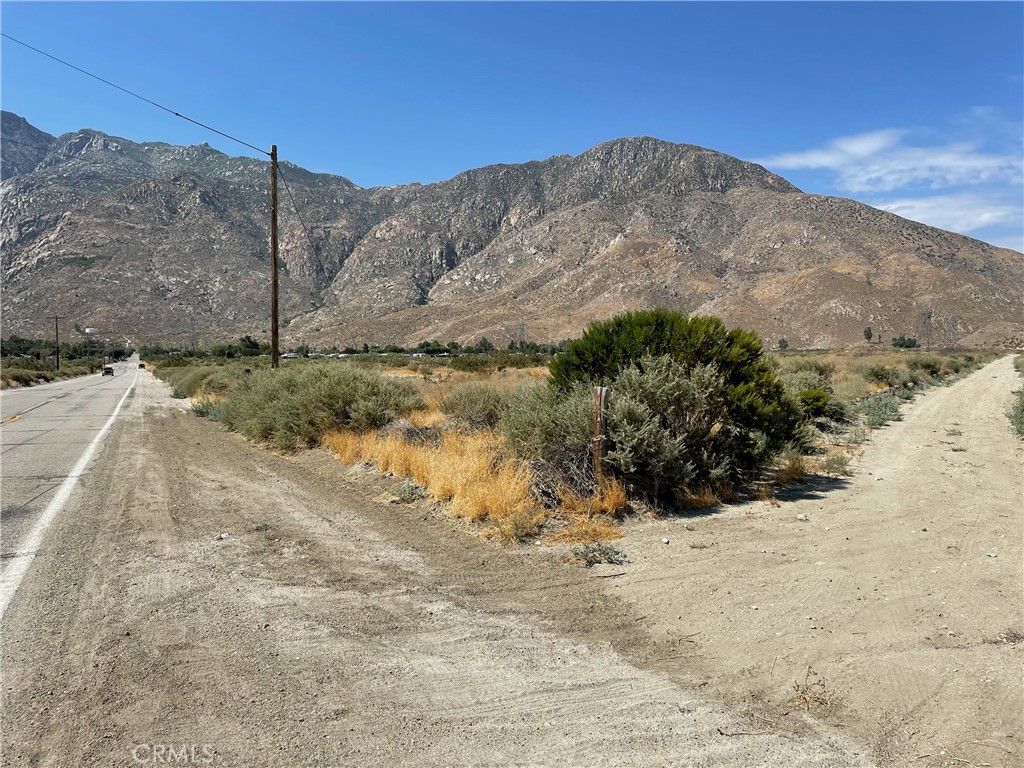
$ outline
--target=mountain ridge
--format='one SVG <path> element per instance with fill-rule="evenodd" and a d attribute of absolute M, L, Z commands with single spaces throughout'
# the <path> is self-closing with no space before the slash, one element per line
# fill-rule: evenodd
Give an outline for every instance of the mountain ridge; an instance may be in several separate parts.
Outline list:
<path fill-rule="evenodd" d="M 429 337 L 465 341 L 484 335 L 502 344 L 525 330 L 531 340 L 548 341 L 575 335 L 589 322 L 623 310 L 655 305 L 721 314 L 729 323 L 749 325 L 771 341 L 784 337 L 797 347 L 856 344 L 868 324 L 884 335 L 926 335 L 946 345 L 995 327 L 1002 338 L 1019 323 L 1024 277 L 1019 253 L 910 221 L 847 199 L 809 195 L 760 166 L 706 148 L 632 136 L 600 144 L 578 155 L 470 169 L 438 183 L 362 188 L 343 176 L 315 173 L 283 161 L 281 194 L 282 334 L 289 343 L 415 342 Z M 229 156 L 204 144 L 183 147 L 155 142 L 139 143 L 86 129 L 52 137 L 6 111 L 0 116 L 4 206 L 0 227 L 5 289 L 4 333 L 43 333 L 46 314 L 76 315 L 79 324 L 147 338 L 182 341 L 197 327 L 202 339 L 267 333 L 267 279 L 268 163 L 257 159 Z M 50 148 L 42 156 L 16 148 L 48 137 Z M 289 206 L 292 193 L 303 221 Z"/>

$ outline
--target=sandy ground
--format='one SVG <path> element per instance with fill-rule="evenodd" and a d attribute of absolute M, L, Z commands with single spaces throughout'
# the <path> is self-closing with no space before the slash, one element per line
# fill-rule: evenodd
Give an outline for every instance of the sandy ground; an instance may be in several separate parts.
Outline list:
<path fill-rule="evenodd" d="M 799 501 L 731 508 L 709 516 L 631 523 L 623 543 L 632 563 L 586 570 L 560 563 L 557 550 L 541 546 L 501 549 L 468 535 L 430 503 L 389 504 L 388 480 L 366 470 L 346 470 L 321 450 L 285 460 L 186 412 L 148 375 L 83 488 L 51 530 L 3 621 L 3 765 L 17 766 L 127 766 L 168 762 L 168 746 L 192 764 L 242 766 L 534 765 L 543 766 L 816 766 L 1020 764 L 1022 645 L 999 642 L 999 634 L 1021 627 L 1021 455 L 1002 416 L 1014 376 L 1006 359 L 913 405 L 905 422 L 880 432 L 866 448 L 858 475 L 846 487 L 802 488 Z M 794 683 L 811 684 L 793 704 Z M 945 434 L 955 420 L 962 436 Z"/>
<path fill-rule="evenodd" d="M 873 757 L 886 766 L 1024 765 L 1024 454 L 1006 419 L 1011 392 L 1023 385 L 1007 356 L 948 388 L 935 389 L 906 408 L 904 419 L 872 434 L 850 480 L 812 483 L 788 491 L 779 507 L 763 502 L 734 506 L 706 516 L 658 520 L 632 525 L 621 545 L 631 558 L 623 576 L 605 581 L 605 593 L 627 602 L 655 643 L 680 650 L 677 658 L 649 666 L 686 686 L 695 679 L 762 724 L 778 727 L 803 708 L 871 747 Z"/>

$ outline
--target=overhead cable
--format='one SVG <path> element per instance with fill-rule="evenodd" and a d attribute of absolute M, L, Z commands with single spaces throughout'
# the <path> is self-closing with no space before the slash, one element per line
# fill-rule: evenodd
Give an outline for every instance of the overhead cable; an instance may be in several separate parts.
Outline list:
<path fill-rule="evenodd" d="M 1 36 L 59 63 L 97 80 L 184 120 L 238 143 L 263 154 L 270 156 L 269 152 L 236 137 L 189 117 L 161 104 L 79 67 L 4 33 L 0 32 Z"/>
<path fill-rule="evenodd" d="M 280 163 L 278 163 L 278 171 L 296 214 L 301 224 L 314 258 L 322 274 L 326 276 L 327 272 L 314 245 L 306 225 L 287 180 Z"/>

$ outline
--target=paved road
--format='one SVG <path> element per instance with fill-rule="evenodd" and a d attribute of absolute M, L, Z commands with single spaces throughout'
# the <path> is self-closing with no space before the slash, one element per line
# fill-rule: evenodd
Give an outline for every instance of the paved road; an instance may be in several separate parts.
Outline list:
<path fill-rule="evenodd" d="M 137 356 L 128 361 L 114 364 L 115 375 L 107 378 L 97 374 L 20 389 L 5 390 L 0 396 L 0 479 L 2 483 L 0 490 L 0 572 L 6 574 L 19 557 L 32 532 L 68 477 L 107 423 L 139 373 Z M 103 448 L 101 444 L 96 447 L 96 454 Z"/>

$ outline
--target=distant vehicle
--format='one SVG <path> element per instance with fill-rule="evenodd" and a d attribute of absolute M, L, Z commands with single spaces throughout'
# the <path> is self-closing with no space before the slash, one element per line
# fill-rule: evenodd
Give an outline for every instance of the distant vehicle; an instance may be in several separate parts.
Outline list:
<path fill-rule="evenodd" d="M 102 369 L 102 376 L 114 376 L 114 368 L 110 366 L 104 366 Z"/>
<path fill-rule="evenodd" d="M 144 369 L 146 368 L 146 364 L 141 362 L 138 364 L 138 368 L 140 369 Z"/>

